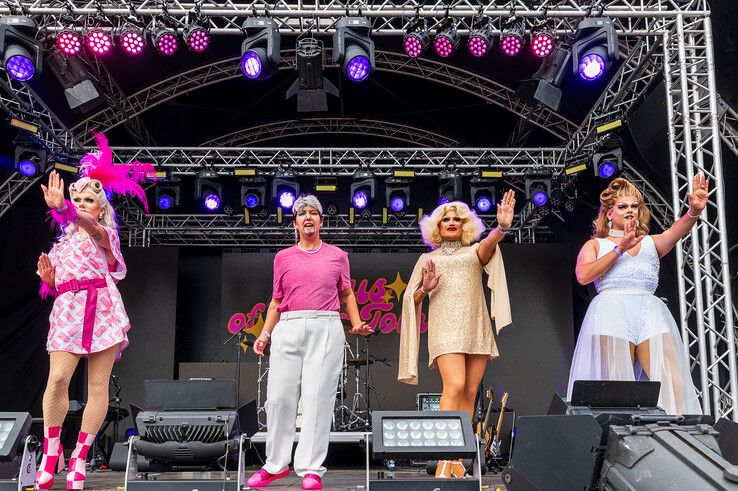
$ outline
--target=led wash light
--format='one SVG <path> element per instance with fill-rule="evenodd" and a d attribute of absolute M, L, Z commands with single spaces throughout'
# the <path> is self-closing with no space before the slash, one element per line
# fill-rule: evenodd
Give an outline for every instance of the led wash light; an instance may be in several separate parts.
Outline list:
<path fill-rule="evenodd" d="M 241 47 L 241 70 L 248 79 L 261 80 L 270 78 L 278 68 L 280 60 L 280 48 L 281 40 L 278 28 L 275 21 L 270 18 L 247 18 L 242 25 L 246 35 Z"/>
<path fill-rule="evenodd" d="M 334 62 L 341 65 L 341 70 L 351 82 L 361 82 L 368 78 L 375 66 L 374 41 L 370 38 L 371 22 L 365 17 L 347 17 L 339 20 L 336 25 L 336 30 L 333 37 L 333 54 Z"/>
<path fill-rule="evenodd" d="M 525 23 L 521 20 L 515 20 L 508 24 L 508 25 L 503 31 L 501 37 L 500 48 L 505 55 L 510 56 L 515 56 L 519 54 L 523 47 L 525 32 Z"/>
<path fill-rule="evenodd" d="M 37 27 L 36 21 L 24 16 L 14 16 L 10 15 L 0 17 L 0 53 L 4 67 L 9 75 L 16 80 L 23 82 L 30 80 L 35 75 L 40 73 L 42 65 L 42 53 L 40 44 L 35 40 Z"/>
<path fill-rule="evenodd" d="M 413 23 L 408 26 L 403 39 L 403 49 L 406 54 L 412 58 L 417 58 L 422 55 L 425 50 L 430 43 L 430 37 L 426 19 L 417 18 Z"/>
<path fill-rule="evenodd" d="M 152 32 L 152 41 L 157 50 L 162 54 L 166 56 L 170 56 L 176 52 L 178 48 L 178 42 L 176 34 L 174 30 L 167 28 L 159 28 Z"/>
<path fill-rule="evenodd" d="M 486 16 L 475 22 L 475 26 L 472 30 L 467 45 L 469 52 L 476 57 L 482 57 L 487 53 L 492 45 L 493 39 L 493 28 L 491 20 Z"/>
<path fill-rule="evenodd" d="M 531 39 L 531 50 L 536 57 L 543 58 L 549 55 L 553 50 L 555 42 L 555 36 L 553 33 L 546 30 L 532 32 Z"/>
<path fill-rule="evenodd" d="M 608 18 L 588 18 L 581 21 L 578 25 L 576 33 L 576 40 L 572 46 L 572 72 L 585 81 L 594 81 L 599 79 L 607 70 L 611 63 L 619 58 L 618 35 L 612 20 Z"/>
<path fill-rule="evenodd" d="M 100 29 L 93 29 L 88 31 L 85 38 L 85 43 L 90 51 L 95 55 L 100 56 L 108 54 L 112 48 L 113 44 L 112 36 L 107 32 Z"/>
<path fill-rule="evenodd" d="M 205 51 L 208 47 L 210 42 L 210 38 L 207 30 L 199 24 L 192 24 L 185 29 L 183 36 L 190 50 L 199 53 Z"/>
<path fill-rule="evenodd" d="M 64 55 L 71 56 L 75 56 L 80 54 L 83 40 L 79 33 L 72 30 L 64 30 L 58 34 L 56 40 L 57 46 Z"/>
<path fill-rule="evenodd" d="M 456 22 L 453 18 L 448 18 L 439 25 L 434 42 L 434 48 L 439 57 L 443 58 L 450 57 L 454 52 L 458 46 L 460 41 L 460 35 L 458 34 Z"/>
<path fill-rule="evenodd" d="M 135 28 L 126 28 L 123 32 L 120 38 L 120 44 L 125 52 L 130 55 L 137 55 L 143 52 L 145 45 L 145 40 L 141 31 Z"/>

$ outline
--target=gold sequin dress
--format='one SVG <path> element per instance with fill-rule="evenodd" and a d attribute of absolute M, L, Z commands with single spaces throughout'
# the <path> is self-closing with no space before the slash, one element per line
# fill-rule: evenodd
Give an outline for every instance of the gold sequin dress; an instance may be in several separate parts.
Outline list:
<path fill-rule="evenodd" d="M 499 356 L 492 330 L 491 317 L 496 317 L 497 332 L 511 322 L 505 274 L 501 253 L 497 247 L 490 262 L 484 267 L 480 262 L 476 252 L 480 244 L 476 243 L 471 246 L 461 247 L 452 254 L 446 256 L 441 249 L 421 255 L 415 266 L 404 296 L 401 326 L 399 381 L 417 384 L 417 367 L 420 309 L 416 309 L 413 297 L 422 280 L 422 269 L 428 260 L 432 259 L 440 279 L 438 286 L 429 294 L 428 331 L 429 367 L 436 368 L 436 358 L 442 354 L 453 353 L 478 354 L 487 355 L 492 359 Z M 486 270 L 489 276 L 488 285 L 493 292 L 492 313 L 488 310 L 482 283 L 482 273 Z"/>

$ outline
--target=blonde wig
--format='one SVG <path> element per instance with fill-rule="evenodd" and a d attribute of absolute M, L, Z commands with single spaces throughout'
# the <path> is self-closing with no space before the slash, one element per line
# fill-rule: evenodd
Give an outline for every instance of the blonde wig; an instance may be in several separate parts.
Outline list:
<path fill-rule="evenodd" d="M 608 236 L 610 231 L 609 220 L 607 215 L 615 205 L 618 198 L 625 196 L 631 196 L 636 197 L 639 203 L 639 215 L 636 230 L 637 237 L 649 233 L 650 213 L 645 205 L 642 193 L 634 184 L 627 180 L 622 178 L 616 178 L 610 184 L 600 195 L 600 202 L 601 204 L 597 218 L 593 222 L 594 232 L 592 238 L 604 238 Z"/>
<path fill-rule="evenodd" d="M 429 215 L 424 216 L 420 223 L 421 234 L 425 243 L 432 249 L 440 247 L 442 241 L 440 233 L 440 223 L 447 212 L 454 211 L 462 220 L 462 245 L 467 246 L 477 241 L 484 231 L 485 227 L 482 221 L 476 214 L 467 204 L 459 201 L 454 201 L 439 206 Z"/>

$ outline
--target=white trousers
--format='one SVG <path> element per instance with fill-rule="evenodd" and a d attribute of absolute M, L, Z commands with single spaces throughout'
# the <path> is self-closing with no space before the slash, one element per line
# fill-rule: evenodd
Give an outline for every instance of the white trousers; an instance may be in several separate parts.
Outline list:
<path fill-rule="evenodd" d="M 289 465 L 296 426 L 298 401 L 302 398 L 302 425 L 294 459 L 294 471 L 300 476 L 310 473 L 322 476 L 326 470 L 322 465 L 326 457 L 339 377 L 342 366 L 345 333 L 338 313 L 322 311 L 294 311 L 281 314 L 280 319 L 272 334 L 266 405 L 267 418 L 266 461 L 263 469 L 275 475 Z"/>

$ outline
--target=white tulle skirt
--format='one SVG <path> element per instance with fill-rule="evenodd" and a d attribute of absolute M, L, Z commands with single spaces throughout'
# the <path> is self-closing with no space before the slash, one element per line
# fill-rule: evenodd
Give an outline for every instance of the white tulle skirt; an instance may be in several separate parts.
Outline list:
<path fill-rule="evenodd" d="M 574 353 L 568 386 L 568 395 L 570 399 L 574 380 L 631 380 L 648 379 L 661 382 L 659 405 L 669 414 L 703 414 L 689 370 L 689 363 L 685 357 L 682 341 L 674 319 L 664 303 L 648 291 L 632 289 L 605 289 L 593 299 L 585 316 Z M 649 342 L 649 378 L 640 363 L 635 363 L 631 351 L 631 343 L 636 346 Z"/>

